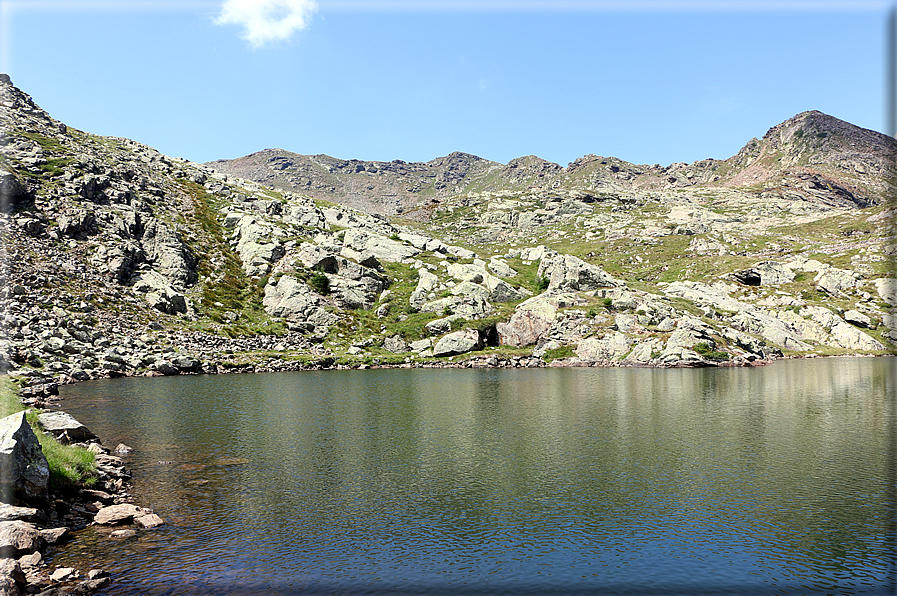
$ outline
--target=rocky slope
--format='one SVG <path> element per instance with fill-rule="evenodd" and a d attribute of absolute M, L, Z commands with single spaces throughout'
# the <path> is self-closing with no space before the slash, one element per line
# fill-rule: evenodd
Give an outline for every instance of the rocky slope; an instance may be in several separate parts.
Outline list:
<path fill-rule="evenodd" d="M 591 365 L 706 366 L 752 363 L 782 356 L 892 353 L 897 339 L 893 211 L 884 200 L 894 194 L 894 140 L 812 111 L 775 127 L 728 160 L 640 167 L 617 159 L 587 156 L 564 168 L 531 156 L 503 165 L 459 153 L 424 164 L 345 161 L 267 151 L 228 163 L 201 164 L 170 158 L 139 142 L 77 131 L 50 117 L 5 77 L 0 77 L 0 172 L 4 277 L 0 366 L 23 383 L 25 398 L 40 405 L 59 383 L 109 376 L 304 369 L 335 366 L 498 366 Z"/>

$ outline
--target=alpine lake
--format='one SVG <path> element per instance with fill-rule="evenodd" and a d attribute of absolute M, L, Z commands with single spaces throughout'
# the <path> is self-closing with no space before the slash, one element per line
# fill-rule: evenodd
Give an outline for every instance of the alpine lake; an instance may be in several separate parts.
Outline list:
<path fill-rule="evenodd" d="M 113 379 L 62 387 L 63 407 L 112 447 L 121 442 L 135 449 L 125 460 L 132 471 L 135 503 L 153 508 L 167 523 L 122 542 L 91 526 L 47 559 L 50 566 L 100 567 L 112 572 L 114 581 L 101 595 L 409 594 L 892 594 L 897 584 L 897 465 L 896 358 L 790 359 L 759 368 L 657 369 L 615 368 L 337 370 L 293 373 Z"/>

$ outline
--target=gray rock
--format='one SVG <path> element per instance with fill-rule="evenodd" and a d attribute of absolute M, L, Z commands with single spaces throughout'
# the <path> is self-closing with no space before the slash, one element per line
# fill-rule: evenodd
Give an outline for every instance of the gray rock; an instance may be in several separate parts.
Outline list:
<path fill-rule="evenodd" d="M 134 517 L 134 523 L 140 527 L 146 529 L 152 529 L 164 525 L 164 521 L 161 517 L 154 513 L 150 513 Z"/>
<path fill-rule="evenodd" d="M 458 320 L 463 320 L 463 317 L 459 315 L 449 315 L 449 316 L 431 321 L 425 324 L 428 333 L 435 335 L 447 333 L 451 328 L 453 323 Z"/>
<path fill-rule="evenodd" d="M 370 253 L 381 261 L 394 262 L 399 262 L 417 255 L 420 251 L 411 246 L 390 239 L 381 235 L 351 228 L 345 231 L 344 240 L 345 246 L 362 253 Z"/>
<path fill-rule="evenodd" d="M 65 527 L 59 527 L 40 530 L 41 536 L 46 544 L 51 545 L 55 545 L 64 542 L 68 537 L 70 533 L 69 528 Z"/>
<path fill-rule="evenodd" d="M 32 553 L 43 547 L 44 541 L 39 530 L 32 524 L 21 521 L 2 521 L 0 525 L 0 558 L 17 558 L 23 555 Z"/>
<path fill-rule="evenodd" d="M 881 299 L 892 306 L 897 306 L 897 279 L 893 278 L 879 278 L 873 281 L 876 289 L 876 290 Z"/>
<path fill-rule="evenodd" d="M 483 345 L 478 331 L 471 329 L 466 329 L 450 333 L 440 338 L 433 349 L 433 356 L 438 357 L 463 354 L 478 349 L 482 349 Z"/>
<path fill-rule="evenodd" d="M 367 276 L 357 281 L 336 275 L 328 275 L 330 292 L 334 299 L 341 308 L 350 309 L 359 309 L 368 310 L 377 302 L 378 296 L 382 289 L 382 283 Z"/>
<path fill-rule="evenodd" d="M 49 477 L 49 467 L 37 438 L 25 418 L 25 412 L 22 411 L 3 418 L 0 422 L 0 501 L 10 503 L 17 499 L 28 501 L 45 499 L 47 494 L 47 485 Z"/>
<path fill-rule="evenodd" d="M 864 314 L 856 310 L 849 310 L 844 313 L 844 320 L 847 322 L 859 327 L 868 328 L 872 328 L 872 322 L 870 318 Z"/>
<path fill-rule="evenodd" d="M 389 337 L 384 341 L 383 346 L 384 349 L 394 353 L 401 353 L 409 351 L 408 343 L 399 335 L 397 333 L 396 335 Z"/>
<path fill-rule="evenodd" d="M 10 521 L 15 520 L 19 521 L 34 522 L 38 521 L 41 517 L 41 511 L 37 509 L 28 507 L 20 507 L 4 503 L 0 503 L 0 521 Z"/>
<path fill-rule="evenodd" d="M 147 302 L 155 309 L 168 314 L 187 313 L 189 309 L 188 302 L 185 296 L 176 290 L 171 284 L 168 279 L 158 272 L 154 271 L 146 271 L 136 276 L 131 282 L 133 290 L 138 293 L 143 294 Z"/>
<path fill-rule="evenodd" d="M 78 572 L 74 568 L 66 567 L 60 567 L 55 570 L 50 576 L 50 580 L 56 582 L 60 582 L 69 580 L 78 577 Z"/>
<path fill-rule="evenodd" d="M 795 277 L 795 273 L 793 269 L 787 267 L 776 261 L 765 261 L 758 264 L 753 268 L 737 272 L 733 276 L 736 280 L 746 285 L 774 285 L 792 282 Z"/>
<path fill-rule="evenodd" d="M 4 596 L 20 596 L 27 593 L 27 579 L 18 561 L 8 558 L 0 560 L 0 593 Z"/>
<path fill-rule="evenodd" d="M 433 346 L 430 338 L 424 338 L 424 339 L 412 342 L 409 345 L 410 349 L 415 352 L 419 353 Z"/>
<path fill-rule="evenodd" d="M 104 507 L 99 510 L 94 518 L 94 522 L 99 525 L 118 525 L 130 523 L 136 516 L 141 516 L 147 514 L 144 510 L 132 504 L 125 503 Z"/>
<path fill-rule="evenodd" d="M 425 303 L 419 308 L 423 312 L 428 312 L 460 315 L 467 319 L 472 319 L 479 318 L 492 311 L 492 308 L 487 301 L 480 296 L 474 295 L 462 295 L 460 296 L 450 296 Z"/>
<path fill-rule="evenodd" d="M 61 411 L 55 411 L 53 412 L 46 412 L 39 414 L 38 419 L 41 426 L 47 432 L 57 438 L 60 442 L 67 443 L 78 443 L 94 441 L 98 439 L 98 437 L 68 413 Z"/>
<path fill-rule="evenodd" d="M 553 251 L 545 251 L 546 254 L 542 257 L 537 275 L 541 278 L 548 278 L 549 282 L 548 290 L 563 289 L 584 291 L 623 286 L 623 282 L 614 278 L 600 268 L 571 255 L 557 253 Z"/>
<path fill-rule="evenodd" d="M 11 171 L 4 170 L 0 170 L 0 210 L 4 213 L 9 213 L 29 203 L 33 200 L 33 196 Z"/>
<path fill-rule="evenodd" d="M 831 333 L 832 337 L 840 347 L 851 350 L 866 351 L 876 351 L 885 349 L 883 345 L 875 339 L 846 322 L 839 322 L 832 326 Z"/>
<path fill-rule="evenodd" d="M 507 323 L 497 323 L 496 328 L 501 344 L 517 347 L 521 347 L 535 344 L 549 330 L 557 317 L 557 313 L 560 308 L 576 305 L 576 296 L 568 293 L 553 293 L 547 292 L 528 299 L 519 305 Z"/>
<path fill-rule="evenodd" d="M 842 294 L 846 290 L 855 288 L 860 277 L 856 272 L 829 267 L 819 272 L 814 279 L 818 289 L 822 290 L 831 295 L 837 296 Z"/>
<path fill-rule="evenodd" d="M 83 209 L 73 209 L 67 211 L 57 219 L 59 232 L 64 235 L 77 238 L 82 238 L 86 236 L 97 232 L 97 221 L 94 213 Z"/>
<path fill-rule="evenodd" d="M 417 271 L 419 277 L 417 286 L 410 296 L 409 301 L 412 308 L 419 310 L 423 304 L 427 301 L 428 295 L 435 290 L 438 284 L 438 277 L 425 268 L 422 268 Z"/>
<path fill-rule="evenodd" d="M 161 274 L 170 280 L 173 285 L 180 287 L 187 287 L 196 281 L 197 275 L 195 268 L 197 262 L 196 258 L 182 240 L 178 233 L 169 228 L 166 224 L 155 218 L 150 217 L 146 223 L 141 242 L 148 259 Z"/>
<path fill-rule="evenodd" d="M 283 275 L 278 282 L 266 286 L 263 301 L 264 308 L 269 315 L 295 321 L 305 321 L 320 325 L 330 325 L 337 321 L 338 317 L 325 310 L 325 303 L 321 296 L 312 291 L 305 283 L 299 281 L 293 276 Z"/>
<path fill-rule="evenodd" d="M 630 351 L 633 342 L 624 334 L 619 332 L 615 332 L 602 338 L 594 337 L 587 338 L 578 345 L 575 351 L 578 357 L 584 361 L 597 361 L 620 360 Z"/>

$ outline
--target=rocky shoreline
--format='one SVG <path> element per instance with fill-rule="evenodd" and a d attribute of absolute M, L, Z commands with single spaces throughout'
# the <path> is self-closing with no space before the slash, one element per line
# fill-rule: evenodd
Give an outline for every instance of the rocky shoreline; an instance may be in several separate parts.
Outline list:
<path fill-rule="evenodd" d="M 132 450 L 121 443 L 113 451 L 103 446 L 98 438 L 76 420 L 64 412 L 56 410 L 39 414 L 38 419 L 43 431 L 53 436 L 61 443 L 80 446 L 93 454 L 96 471 L 96 482 L 89 486 L 54 488 L 49 485 L 47 462 L 23 411 L 0 420 L 0 439 L 4 471 L 4 501 L 0 505 L 0 596 L 19 596 L 37 594 L 44 596 L 81 595 L 93 593 L 112 582 L 111 574 L 104 569 L 48 568 L 44 556 L 53 548 L 66 542 L 77 532 L 91 525 L 101 528 L 110 540 L 123 540 L 165 524 L 151 509 L 135 505 L 129 491 L 131 475 L 123 458 Z"/>

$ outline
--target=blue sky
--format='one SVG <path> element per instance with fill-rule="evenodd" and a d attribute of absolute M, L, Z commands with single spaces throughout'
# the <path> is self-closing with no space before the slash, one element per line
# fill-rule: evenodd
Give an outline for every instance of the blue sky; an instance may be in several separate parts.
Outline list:
<path fill-rule="evenodd" d="M 237 0 L 229 23 L 222 1 L 65 0 L 0 0 L 0 69 L 53 116 L 80 130 L 135 139 L 170 155 L 201 161 L 237 157 L 273 146 L 304 154 L 324 153 L 344 159 L 426 161 L 459 150 L 504 163 L 531 153 L 563 165 L 589 152 L 647 164 L 731 157 L 751 138 L 803 110 L 817 109 L 866 128 L 884 131 L 884 34 L 889 2 L 673 1 L 377 1 Z M 281 5 L 273 16 L 293 19 L 247 29 L 248 20 L 266 1 Z"/>

